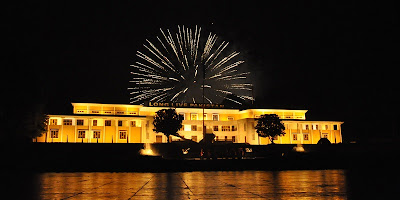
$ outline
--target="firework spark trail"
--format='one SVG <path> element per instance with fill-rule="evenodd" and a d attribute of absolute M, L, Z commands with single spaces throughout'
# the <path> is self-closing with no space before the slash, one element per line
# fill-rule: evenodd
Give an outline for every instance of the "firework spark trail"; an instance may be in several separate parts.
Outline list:
<path fill-rule="evenodd" d="M 238 67 L 245 62 L 242 60 L 234 60 L 238 57 L 239 52 L 234 51 L 228 54 L 223 51 L 228 48 L 229 42 L 223 41 L 217 45 L 218 38 L 216 34 L 209 33 L 203 44 L 201 41 L 201 27 L 195 26 L 194 30 L 184 26 L 178 26 L 178 32 L 173 35 L 169 29 L 164 30 L 160 29 L 162 36 L 155 39 L 159 40 L 157 44 L 146 39 L 146 44 L 142 45 L 150 54 L 146 54 L 137 50 L 136 56 L 143 61 L 130 65 L 134 70 L 130 73 L 134 76 L 130 82 L 135 86 L 128 88 L 132 96 L 131 103 L 150 101 L 195 102 L 202 102 L 203 97 L 208 103 L 221 103 L 224 99 L 240 105 L 245 101 L 254 99 L 248 93 L 252 91 L 252 84 L 246 83 L 248 72 L 243 72 Z M 204 96 L 202 94 L 206 88 Z"/>

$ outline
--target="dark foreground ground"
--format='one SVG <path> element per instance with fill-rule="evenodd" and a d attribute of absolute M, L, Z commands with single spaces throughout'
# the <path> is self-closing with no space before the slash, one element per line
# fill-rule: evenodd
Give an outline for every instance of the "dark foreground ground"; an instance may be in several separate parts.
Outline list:
<path fill-rule="evenodd" d="M 20 171 L 51 172 L 136 172 L 156 172 L 215 171 L 248 170 L 289 170 L 306 169 L 310 170 L 319 169 L 344 169 L 377 168 L 399 168 L 400 151 L 395 143 L 370 145 L 360 144 L 303 145 L 305 152 L 296 152 L 292 150 L 295 145 L 272 145 L 260 146 L 223 144 L 209 148 L 210 158 L 201 160 L 199 156 L 201 147 L 195 145 L 169 144 L 161 144 L 153 145 L 152 149 L 160 156 L 141 156 L 138 151 L 143 148 L 143 144 L 88 144 L 72 143 L 66 144 L 58 143 L 30 143 L 32 144 L 17 145 L 8 150 L 4 148 L 2 168 Z M 191 148 L 188 154 L 183 154 L 182 149 Z"/>

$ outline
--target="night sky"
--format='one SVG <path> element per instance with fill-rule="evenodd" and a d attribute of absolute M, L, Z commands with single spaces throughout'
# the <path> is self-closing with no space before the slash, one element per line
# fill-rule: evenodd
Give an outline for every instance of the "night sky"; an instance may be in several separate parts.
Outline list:
<path fill-rule="evenodd" d="M 176 30 L 178 25 L 184 25 L 192 28 L 196 25 L 201 26 L 205 33 L 211 31 L 230 43 L 246 60 L 246 66 L 253 76 L 256 102 L 254 106 L 262 108 L 308 109 L 307 120 L 333 120 L 344 121 L 343 134 L 345 141 L 357 140 L 373 136 L 377 137 L 399 135 L 399 109 L 398 58 L 399 16 L 393 1 L 361 4 L 357 1 L 333 2 L 308 1 L 291 3 L 285 1 L 269 2 L 237 2 L 231 1 L 217 2 L 178 3 L 170 1 L 161 4 L 156 1 L 121 3 L 110 2 L 105 4 L 97 3 L 92 4 L 51 1 L 47 3 L 25 2 L 10 3 L 4 7 L 3 27 L 6 63 L 2 67 L 3 107 L 14 103 L 28 106 L 38 104 L 45 105 L 46 112 L 50 114 L 67 114 L 72 112 L 71 102 L 121 103 L 129 104 L 128 89 L 131 69 L 129 65 L 137 61 L 136 50 L 144 50 L 143 45 L 146 39 L 155 41 L 155 37 L 160 35 L 159 28 Z"/>

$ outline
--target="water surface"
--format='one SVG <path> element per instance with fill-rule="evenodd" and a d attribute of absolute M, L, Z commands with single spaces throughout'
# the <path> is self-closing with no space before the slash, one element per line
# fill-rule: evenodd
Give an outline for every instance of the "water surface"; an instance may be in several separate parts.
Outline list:
<path fill-rule="evenodd" d="M 395 175 L 389 171 L 366 170 L 362 171 L 334 170 L 296 170 L 292 171 L 223 171 L 201 172 L 153 173 L 116 173 L 104 172 L 82 173 L 50 173 L 28 174 L 15 174 L 7 186 L 12 186 L 8 193 L 13 194 L 14 199 L 377 199 L 383 199 L 388 198 L 392 195 L 399 195 L 399 184 Z"/>

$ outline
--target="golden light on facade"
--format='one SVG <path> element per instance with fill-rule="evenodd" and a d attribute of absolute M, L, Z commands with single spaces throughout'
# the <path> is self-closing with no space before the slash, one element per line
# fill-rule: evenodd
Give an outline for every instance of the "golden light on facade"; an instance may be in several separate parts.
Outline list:
<path fill-rule="evenodd" d="M 177 132 L 185 138 L 198 142 L 203 139 L 203 131 L 215 134 L 218 141 L 227 141 L 235 143 L 247 143 L 253 145 L 263 145 L 271 143 L 268 138 L 258 137 L 255 128 L 256 123 L 255 119 L 264 114 L 276 114 L 282 121 L 285 127 L 285 136 L 277 137 L 274 143 L 279 144 L 316 144 L 322 138 L 326 138 L 332 143 L 342 143 L 342 138 L 341 125 L 344 122 L 336 121 L 307 121 L 305 115 L 308 110 L 268 109 L 248 109 L 244 110 L 234 109 L 225 109 L 218 105 L 218 108 L 211 106 L 205 108 L 203 113 L 203 108 L 198 106 L 190 107 L 179 107 L 175 108 L 177 113 L 185 116 L 182 122 L 183 128 Z M 72 103 L 73 107 L 73 114 L 67 115 L 49 115 L 49 122 L 46 133 L 34 140 L 36 142 L 77 143 L 142 143 L 146 144 L 159 143 L 167 143 L 167 137 L 161 133 L 157 133 L 153 132 L 153 118 L 156 111 L 171 107 L 156 107 L 140 105 L 110 104 L 84 103 Z M 143 153 L 151 155 L 151 148 L 144 148 Z M 181 140 L 181 138 L 175 137 L 171 140 Z"/>

